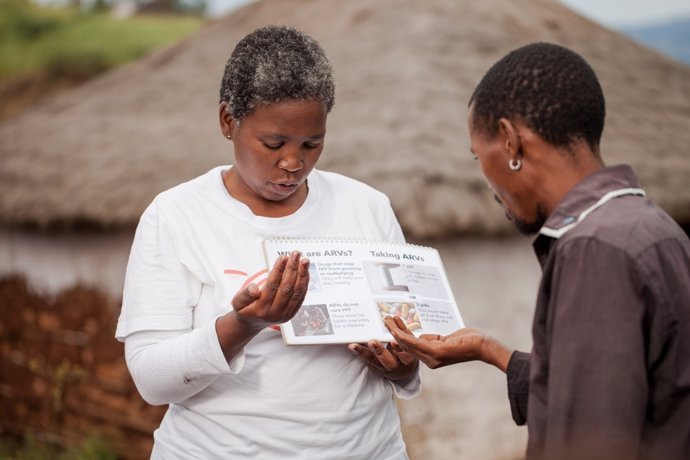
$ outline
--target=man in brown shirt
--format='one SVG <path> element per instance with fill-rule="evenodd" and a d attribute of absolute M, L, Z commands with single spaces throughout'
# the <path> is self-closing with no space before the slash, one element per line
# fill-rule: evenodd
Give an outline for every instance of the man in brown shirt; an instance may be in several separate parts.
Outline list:
<path fill-rule="evenodd" d="M 531 354 L 514 351 L 476 329 L 464 328 L 448 336 L 428 335 L 415 338 L 400 321 L 388 318 L 386 323 L 401 347 L 434 368 L 475 359 L 490 363 L 507 373 L 509 398 L 514 421 L 528 425 L 527 459 L 690 459 L 690 242 L 680 227 L 662 210 L 646 198 L 630 166 L 604 167 L 598 147 L 604 124 L 604 98 L 598 80 L 589 65 L 578 54 L 559 46 L 541 43 L 518 48 L 496 63 L 486 74 L 472 96 L 468 123 L 473 151 L 492 190 L 508 216 L 522 233 L 537 235 L 533 245 L 543 271 L 533 325 L 533 348 Z"/>

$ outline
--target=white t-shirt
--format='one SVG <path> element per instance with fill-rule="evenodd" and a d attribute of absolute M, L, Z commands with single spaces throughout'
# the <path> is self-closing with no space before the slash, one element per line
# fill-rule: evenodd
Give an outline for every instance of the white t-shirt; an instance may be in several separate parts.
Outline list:
<path fill-rule="evenodd" d="M 126 343 L 128 366 L 143 397 L 153 404 L 171 404 L 157 432 L 152 458 L 183 458 L 406 459 L 393 393 L 408 398 L 420 391 L 418 377 L 403 389 L 369 371 L 344 345 L 322 346 L 285 346 L 279 332 L 268 328 L 260 333 L 229 363 L 225 361 L 215 330 L 215 319 L 231 309 L 231 298 L 250 281 L 261 286 L 267 274 L 261 243 L 267 236 L 342 237 L 403 241 L 403 235 L 386 196 L 364 184 L 341 175 L 314 170 L 308 177 L 309 192 L 305 203 L 293 214 L 280 218 L 260 217 L 227 193 L 220 174 L 230 166 L 220 166 L 195 179 L 160 194 L 145 211 L 138 226 L 128 264 L 123 303 L 115 337 Z"/>

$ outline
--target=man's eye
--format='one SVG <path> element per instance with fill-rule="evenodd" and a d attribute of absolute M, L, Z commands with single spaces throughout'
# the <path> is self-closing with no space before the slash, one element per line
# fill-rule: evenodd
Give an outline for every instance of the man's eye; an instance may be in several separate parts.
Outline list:
<path fill-rule="evenodd" d="M 304 146 L 305 148 L 310 149 L 315 149 L 319 147 L 320 145 L 320 143 L 315 143 L 317 144 L 311 143 L 305 143 Z"/>

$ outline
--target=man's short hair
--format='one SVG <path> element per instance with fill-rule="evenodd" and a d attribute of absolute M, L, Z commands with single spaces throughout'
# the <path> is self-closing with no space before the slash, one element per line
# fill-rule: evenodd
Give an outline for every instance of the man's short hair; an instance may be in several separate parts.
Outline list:
<path fill-rule="evenodd" d="M 220 102 L 227 102 L 231 116 L 238 120 L 252 112 L 256 106 L 296 99 L 303 100 L 317 100 L 325 102 L 328 112 L 333 107 L 335 88 L 332 68 L 321 46 L 313 39 L 302 32 L 288 26 L 267 26 L 256 30 L 243 38 L 236 46 L 226 65 L 220 89 Z"/>
<path fill-rule="evenodd" d="M 491 67 L 476 88 L 470 100 L 473 128 L 478 129 L 493 138 L 497 134 L 499 118 L 520 120 L 547 142 L 555 146 L 566 147 L 576 140 L 583 140 L 597 152 L 604 125 L 605 113 L 605 102 L 603 92 L 594 71 L 586 61 L 576 53 L 559 45 L 547 43 L 536 43 L 524 46 L 509 53 Z"/>

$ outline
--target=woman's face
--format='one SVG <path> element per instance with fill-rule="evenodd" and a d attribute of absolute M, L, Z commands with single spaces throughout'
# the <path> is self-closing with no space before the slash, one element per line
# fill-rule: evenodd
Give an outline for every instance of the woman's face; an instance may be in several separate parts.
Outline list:
<path fill-rule="evenodd" d="M 314 167 L 323 149 L 326 131 L 327 110 L 323 101 L 295 100 L 282 102 L 257 106 L 252 113 L 241 119 L 241 124 L 227 115 L 225 104 L 221 104 L 221 128 L 224 135 L 230 134 L 234 145 L 235 160 L 234 167 L 225 175 L 225 182 L 231 195 L 249 206 L 255 214 L 276 217 L 290 214 L 300 207 L 308 193 L 306 178 Z"/>

